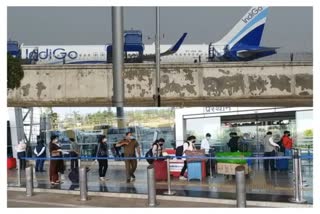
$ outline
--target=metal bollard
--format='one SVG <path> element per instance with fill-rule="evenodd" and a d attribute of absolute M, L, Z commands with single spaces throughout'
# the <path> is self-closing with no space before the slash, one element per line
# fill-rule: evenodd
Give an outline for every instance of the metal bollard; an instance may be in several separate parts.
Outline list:
<path fill-rule="evenodd" d="M 245 171 L 245 167 L 243 166 L 237 166 L 235 170 L 236 172 L 236 193 L 237 203 L 237 207 L 243 208 L 246 207 L 246 188 Z"/>
<path fill-rule="evenodd" d="M 300 149 L 293 149 L 293 170 L 295 178 L 294 179 L 294 197 L 289 199 L 290 202 L 299 203 L 304 203 L 307 201 L 303 199 L 303 191 L 302 187 L 303 187 L 301 162 L 301 153 Z"/>
<path fill-rule="evenodd" d="M 80 191 L 80 200 L 83 201 L 87 201 L 88 199 L 88 194 L 87 177 L 87 172 L 86 167 L 81 167 L 79 171 L 80 174 L 79 175 Z"/>
<path fill-rule="evenodd" d="M 20 159 L 17 158 L 17 162 L 16 160 L 17 166 L 17 186 L 21 186 L 21 174 L 20 163 Z"/>
<path fill-rule="evenodd" d="M 175 195 L 176 193 L 175 191 L 171 191 L 171 183 L 170 168 L 170 156 L 167 156 L 167 179 L 168 187 L 168 191 L 165 191 L 164 194 L 167 195 Z"/>
<path fill-rule="evenodd" d="M 156 191 L 155 178 L 154 167 L 153 165 L 149 165 L 147 168 L 147 174 L 148 192 L 148 206 L 151 207 L 155 207 L 157 205 L 156 202 Z"/>
<path fill-rule="evenodd" d="M 25 169 L 26 171 L 26 194 L 29 198 L 30 197 L 33 195 L 33 168 L 34 167 L 30 166 Z"/>

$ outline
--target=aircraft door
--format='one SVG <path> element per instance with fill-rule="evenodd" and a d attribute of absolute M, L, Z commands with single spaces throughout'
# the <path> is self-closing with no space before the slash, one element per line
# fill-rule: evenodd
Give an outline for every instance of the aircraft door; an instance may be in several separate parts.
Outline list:
<path fill-rule="evenodd" d="M 39 54 L 38 54 L 39 52 L 38 47 L 35 47 L 29 54 L 28 59 L 29 57 L 29 63 L 32 64 L 36 64 L 39 60 Z"/>

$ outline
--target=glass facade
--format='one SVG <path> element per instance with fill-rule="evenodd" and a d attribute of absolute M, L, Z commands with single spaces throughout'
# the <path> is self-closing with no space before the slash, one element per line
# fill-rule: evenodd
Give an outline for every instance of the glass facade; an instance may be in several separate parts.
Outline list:
<path fill-rule="evenodd" d="M 306 110 L 304 111 L 291 111 L 260 113 L 252 114 L 252 111 L 248 114 L 233 114 L 219 116 L 209 115 L 202 114 L 201 118 L 190 118 L 192 117 L 186 119 L 186 136 L 195 135 L 197 138 L 197 144 L 200 144 L 201 140 L 204 138 L 206 133 L 210 133 L 212 135 L 210 144 L 218 149 L 218 151 L 228 151 L 228 147 L 226 145 L 230 138 L 229 135 L 232 132 L 236 132 L 238 136 L 241 136 L 249 145 L 249 150 L 253 152 L 262 152 L 261 144 L 265 135 L 268 131 L 271 131 L 275 142 L 280 141 L 283 132 L 287 130 L 291 132 L 291 135 L 294 141 L 294 146 L 306 148 L 312 148 L 312 134 L 313 136 L 312 121 L 313 115 L 311 110 Z"/>

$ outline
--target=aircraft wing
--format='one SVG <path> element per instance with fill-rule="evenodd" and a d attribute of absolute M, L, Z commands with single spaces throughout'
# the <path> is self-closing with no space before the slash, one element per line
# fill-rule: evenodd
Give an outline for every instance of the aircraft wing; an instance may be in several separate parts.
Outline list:
<path fill-rule="evenodd" d="M 246 47 L 248 48 L 244 48 L 240 50 L 235 51 L 237 52 L 237 56 L 239 57 L 243 57 L 243 58 L 247 57 L 260 53 L 268 52 L 273 51 L 277 51 L 275 50 L 280 48 L 278 47 Z"/>
<path fill-rule="evenodd" d="M 184 40 L 187 35 L 187 33 L 184 33 L 180 38 L 174 45 L 164 52 L 159 54 L 161 55 L 159 56 L 165 56 L 170 55 L 176 53 L 179 49 Z M 155 61 L 155 54 L 151 54 L 147 55 L 144 55 L 143 60 L 146 61 Z"/>

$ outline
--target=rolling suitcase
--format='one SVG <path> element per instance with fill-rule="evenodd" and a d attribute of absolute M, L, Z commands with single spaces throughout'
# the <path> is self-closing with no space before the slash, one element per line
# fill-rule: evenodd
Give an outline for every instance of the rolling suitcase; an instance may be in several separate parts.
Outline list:
<path fill-rule="evenodd" d="M 167 179 L 167 162 L 163 160 L 156 160 L 153 162 L 155 173 L 155 180 L 158 181 L 166 181 Z"/>
<path fill-rule="evenodd" d="M 289 160 L 287 159 L 277 159 L 275 160 L 276 164 L 276 169 L 280 171 L 284 171 L 288 170 L 289 162 Z M 278 151 L 277 156 L 283 156 L 283 152 L 279 152 Z"/>
<path fill-rule="evenodd" d="M 202 181 L 202 167 L 203 169 L 202 164 L 203 166 L 202 161 L 197 161 L 199 162 L 189 162 L 187 163 L 188 177 L 188 181 L 193 180 L 191 179 L 196 179 Z"/>

